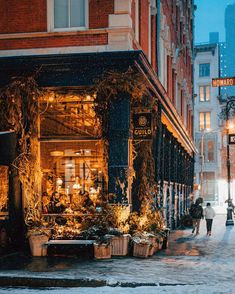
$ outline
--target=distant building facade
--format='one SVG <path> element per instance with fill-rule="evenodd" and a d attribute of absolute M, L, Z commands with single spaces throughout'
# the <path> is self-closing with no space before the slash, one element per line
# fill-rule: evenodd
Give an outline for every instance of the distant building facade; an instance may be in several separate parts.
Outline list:
<path fill-rule="evenodd" d="M 220 121 L 218 115 L 220 112 L 220 104 L 218 98 L 219 92 L 219 88 L 212 88 L 211 83 L 212 78 L 215 78 L 219 76 L 219 48 L 218 44 L 209 44 L 199 45 L 195 46 L 194 77 L 194 91 L 195 95 L 194 106 L 194 133 L 195 141 L 198 152 L 195 159 L 195 170 L 196 182 L 199 187 L 199 192 L 206 201 L 210 201 L 214 204 L 218 205 L 220 200 L 218 190 L 218 181 L 220 176 L 221 164 L 220 154 L 221 144 L 221 140 Z"/>
<path fill-rule="evenodd" d="M 226 7 L 225 14 L 225 32 L 226 36 L 225 43 L 226 43 L 225 54 L 221 53 L 226 60 L 225 59 L 225 64 L 226 72 L 224 72 L 223 77 L 235 77 L 235 25 L 235 1 L 234 3 L 230 4 Z M 226 87 L 222 92 L 229 96 L 234 95 L 235 95 L 235 87 Z"/>

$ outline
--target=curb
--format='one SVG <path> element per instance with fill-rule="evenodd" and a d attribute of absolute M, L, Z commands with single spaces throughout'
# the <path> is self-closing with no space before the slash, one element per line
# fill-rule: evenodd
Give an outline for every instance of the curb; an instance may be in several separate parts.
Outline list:
<path fill-rule="evenodd" d="M 174 283 L 147 283 L 125 282 L 117 282 L 111 283 L 105 280 L 85 279 L 57 279 L 47 278 L 25 277 L 11 277 L 7 276 L 5 277 L 1 276 L 0 279 L 0 287 L 16 287 L 39 288 L 54 288 L 52 287 L 61 288 L 87 287 L 95 288 L 107 286 L 110 287 L 136 288 L 145 286 L 157 286 L 155 287 L 164 286 L 179 286 L 194 285 L 196 284 Z"/>

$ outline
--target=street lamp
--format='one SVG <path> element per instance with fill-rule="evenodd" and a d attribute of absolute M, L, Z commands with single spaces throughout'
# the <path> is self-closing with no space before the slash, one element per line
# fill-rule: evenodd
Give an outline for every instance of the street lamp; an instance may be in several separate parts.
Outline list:
<path fill-rule="evenodd" d="M 227 173 L 228 191 L 228 198 L 227 200 L 228 204 L 227 211 L 227 215 L 226 226 L 233 225 L 234 225 L 234 223 L 232 215 L 233 209 L 234 209 L 231 197 L 231 190 L 230 186 L 231 184 L 230 165 L 230 159 L 229 140 L 229 120 L 230 112 L 231 110 L 235 110 L 235 97 L 231 97 L 227 100 L 225 108 L 226 126 L 227 144 Z"/>

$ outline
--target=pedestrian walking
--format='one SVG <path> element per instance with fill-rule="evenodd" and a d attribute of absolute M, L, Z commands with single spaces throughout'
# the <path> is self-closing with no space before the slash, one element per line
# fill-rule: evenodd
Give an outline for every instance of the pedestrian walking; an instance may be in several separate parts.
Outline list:
<path fill-rule="evenodd" d="M 203 214 L 206 220 L 207 234 L 207 236 L 211 236 L 212 225 L 213 219 L 215 216 L 215 212 L 213 208 L 212 208 L 210 203 L 208 202 L 206 207 L 203 212 Z"/>
<path fill-rule="evenodd" d="M 193 228 L 192 233 L 194 233 L 196 229 L 196 235 L 200 234 L 199 233 L 200 226 L 200 222 L 203 217 L 203 211 L 201 197 L 198 201 L 198 198 L 195 203 L 192 204 L 190 210 L 190 214 L 192 218 Z"/>

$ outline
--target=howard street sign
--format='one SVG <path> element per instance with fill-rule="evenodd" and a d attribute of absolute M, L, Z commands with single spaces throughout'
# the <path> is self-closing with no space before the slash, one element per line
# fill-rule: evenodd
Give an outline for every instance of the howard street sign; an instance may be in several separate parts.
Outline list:
<path fill-rule="evenodd" d="M 235 77 L 231 77 L 227 78 L 216 78 L 212 79 L 212 86 L 215 87 L 233 86 L 235 85 Z"/>
<path fill-rule="evenodd" d="M 229 134 L 229 144 L 235 144 L 235 134 Z"/>

